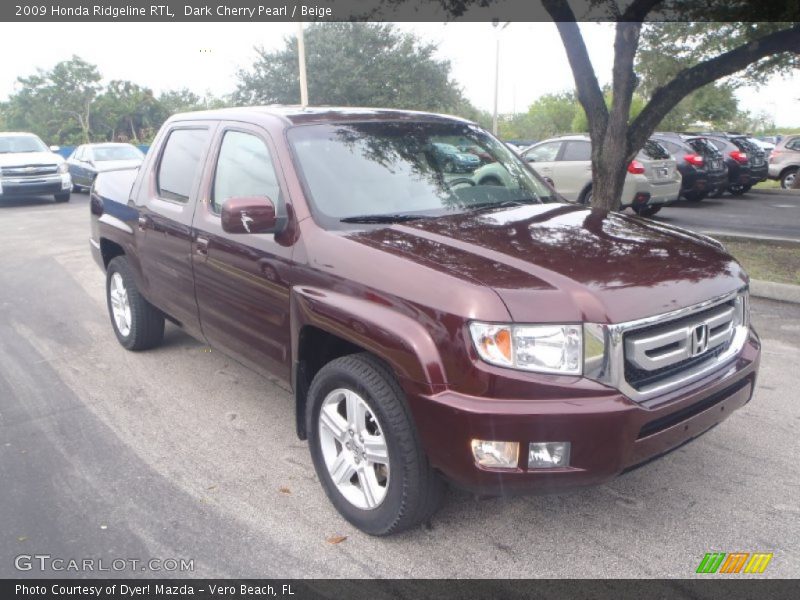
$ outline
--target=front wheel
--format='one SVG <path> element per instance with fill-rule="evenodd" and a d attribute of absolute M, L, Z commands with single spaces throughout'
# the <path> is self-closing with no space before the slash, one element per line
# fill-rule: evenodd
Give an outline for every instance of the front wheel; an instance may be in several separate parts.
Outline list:
<path fill-rule="evenodd" d="M 144 350 L 157 346 L 163 339 L 165 321 L 163 314 L 146 300 L 139 292 L 127 259 L 122 255 L 111 260 L 108 266 L 106 287 L 108 308 L 115 334 L 121 345 L 129 350 L 135 351 Z"/>
<path fill-rule="evenodd" d="M 71 193 L 72 192 L 68 191 L 67 192 L 59 193 L 54 195 L 55 201 L 59 203 L 62 203 L 69 202 L 71 194 Z"/>
<path fill-rule="evenodd" d="M 307 428 L 312 459 L 319 479 L 327 495 L 341 515 L 356 527 L 368 534 L 381 536 L 406 530 L 427 520 L 437 508 L 442 496 L 443 483 L 430 466 L 418 439 L 415 428 L 403 398 L 403 393 L 394 376 L 384 364 L 369 354 L 356 354 L 336 359 L 324 366 L 315 376 L 308 393 Z"/>

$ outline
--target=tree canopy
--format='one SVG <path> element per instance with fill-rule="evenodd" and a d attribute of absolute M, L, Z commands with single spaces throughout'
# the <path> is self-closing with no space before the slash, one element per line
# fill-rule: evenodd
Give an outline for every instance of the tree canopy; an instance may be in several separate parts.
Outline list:
<path fill-rule="evenodd" d="M 478 115 L 465 99 L 460 88 L 450 75 L 450 62 L 435 58 L 436 45 L 422 42 L 414 35 L 400 31 L 391 24 L 339 22 L 320 22 L 309 25 L 304 32 L 309 98 L 312 105 L 374 106 L 455 113 L 473 117 Z M 275 51 L 257 50 L 258 58 L 252 68 L 238 72 L 239 83 L 234 94 L 235 101 L 244 104 L 299 104 L 298 52 L 296 36 L 287 36 L 284 40 L 284 47 Z"/>

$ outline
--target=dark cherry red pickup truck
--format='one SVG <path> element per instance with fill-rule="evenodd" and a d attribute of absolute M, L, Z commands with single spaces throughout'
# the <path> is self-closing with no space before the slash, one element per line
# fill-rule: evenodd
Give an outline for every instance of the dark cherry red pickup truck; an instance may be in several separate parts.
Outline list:
<path fill-rule="evenodd" d="M 647 220 L 566 203 L 506 146 L 471 122 L 444 116 L 391 110 L 271 107 L 233 109 L 177 115 L 164 124 L 141 168 L 100 174 L 91 193 L 91 247 L 107 278 L 107 301 L 114 332 L 125 349 L 144 350 L 162 341 L 165 318 L 254 369 L 287 382 L 295 393 L 297 434 L 308 441 L 316 472 L 329 498 L 344 517 L 367 533 L 381 535 L 405 529 L 430 518 L 441 497 L 445 480 L 483 495 L 546 491 L 603 482 L 699 436 L 752 398 L 761 345 L 749 322 L 747 275 L 719 244 L 709 238 Z M 465 172 L 442 159 L 441 144 L 477 149 L 492 160 Z"/>

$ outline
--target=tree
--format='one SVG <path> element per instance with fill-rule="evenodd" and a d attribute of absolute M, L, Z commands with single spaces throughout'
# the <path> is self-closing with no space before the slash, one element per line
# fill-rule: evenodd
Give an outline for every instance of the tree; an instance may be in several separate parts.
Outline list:
<path fill-rule="evenodd" d="M 771 73 L 790 68 L 800 50 L 800 25 L 793 23 L 754 23 L 750 17 L 761 15 L 768 20 L 765 5 L 744 3 L 712 3 L 726 23 L 673 23 L 674 30 L 661 51 L 683 57 L 680 68 L 667 82 L 661 83 L 650 94 L 647 103 L 636 117 L 631 119 L 630 110 L 638 79 L 634 71 L 634 63 L 645 17 L 661 4 L 661 0 L 633 0 L 621 11 L 615 1 L 606 3 L 616 14 L 615 54 L 612 75 L 612 100 L 610 108 L 606 104 L 574 13 L 567 0 L 543 0 L 543 5 L 555 23 L 561 38 L 575 79 L 577 96 L 587 115 L 589 132 L 592 139 L 593 206 L 609 210 L 618 208 L 627 165 L 667 114 L 692 92 L 723 78 L 734 75 L 744 81 L 759 81 Z M 682 8 L 689 17 L 699 3 L 675 1 L 671 7 Z M 665 26 L 653 23 L 647 27 Z M 759 11 L 748 14 L 747 10 Z"/>
<path fill-rule="evenodd" d="M 100 89 L 100 75 L 95 66 L 74 55 L 70 60 L 60 62 L 50 71 L 39 70 L 34 75 L 18 78 L 19 91 L 11 95 L 7 103 L 5 112 L 8 127 L 36 131 L 45 131 L 49 133 L 48 139 L 53 143 L 88 142 L 91 136 L 91 127 L 92 105 Z"/>
<path fill-rule="evenodd" d="M 468 112 L 470 108 L 456 83 L 451 79 L 449 61 L 435 59 L 436 45 L 422 43 L 412 34 L 400 32 L 391 24 L 339 22 L 318 22 L 307 26 L 304 36 L 308 77 L 309 100 L 316 105 L 375 106 L 448 112 Z M 296 37 L 285 37 L 283 49 L 273 52 L 257 49 L 259 57 L 250 70 L 239 70 L 239 82 L 234 97 L 237 102 L 247 104 L 299 104 L 298 55 Z"/>

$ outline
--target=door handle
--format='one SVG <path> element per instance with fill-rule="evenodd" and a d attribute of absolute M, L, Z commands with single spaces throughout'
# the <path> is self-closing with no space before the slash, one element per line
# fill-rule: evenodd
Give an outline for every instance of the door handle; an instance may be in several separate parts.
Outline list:
<path fill-rule="evenodd" d="M 208 256 L 208 249 L 209 239 L 202 237 L 197 237 L 195 241 L 196 247 L 196 253 L 202 256 Z"/>

